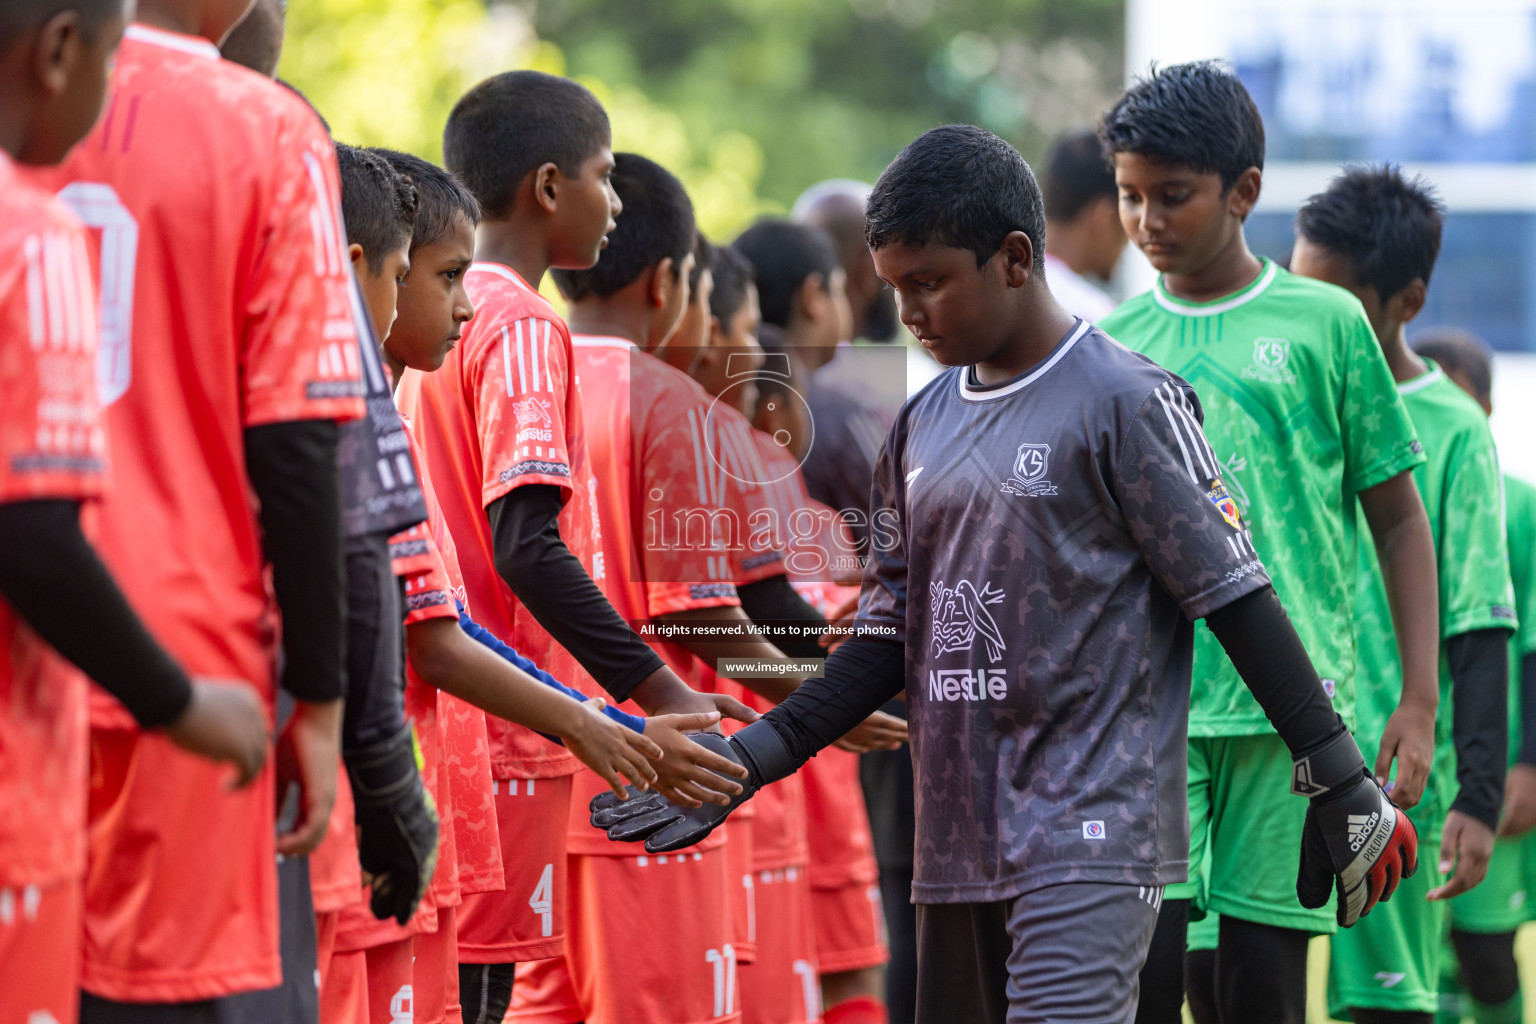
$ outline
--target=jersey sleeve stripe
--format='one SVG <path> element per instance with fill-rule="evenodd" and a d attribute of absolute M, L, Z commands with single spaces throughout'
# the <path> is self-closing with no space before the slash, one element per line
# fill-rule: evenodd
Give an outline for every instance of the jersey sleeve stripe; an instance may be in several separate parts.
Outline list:
<path fill-rule="evenodd" d="M 41 257 L 41 241 L 37 234 L 28 235 L 23 244 L 23 251 L 26 264 L 26 286 L 31 342 L 34 351 L 41 350 L 46 342 L 46 326 L 44 313 L 45 293 L 44 270 Z"/>
<path fill-rule="evenodd" d="M 1211 449 L 1187 396 L 1183 390 L 1169 383 L 1175 412 L 1185 424 L 1190 436 L 1191 445 L 1208 479 L 1219 477 L 1219 468 L 1214 453 Z"/>
<path fill-rule="evenodd" d="M 537 321 L 532 318 L 528 318 L 528 346 L 531 377 L 529 383 L 530 390 L 535 392 L 543 390 L 540 370 L 539 345 L 537 326 Z"/>
<path fill-rule="evenodd" d="M 500 330 L 501 340 L 501 351 L 506 392 L 509 397 L 514 394 L 510 357 L 510 345 L 508 329 L 504 326 Z"/>
<path fill-rule="evenodd" d="M 546 319 L 543 323 L 542 352 L 544 372 L 544 381 L 548 390 L 555 391 L 554 382 L 550 368 L 549 353 L 551 326 L 551 322 Z"/>
<path fill-rule="evenodd" d="M 524 350 L 524 338 L 523 321 L 519 320 L 513 323 L 516 341 L 515 345 L 517 364 L 517 376 L 518 392 L 522 392 L 527 390 L 528 381 Z"/>
<path fill-rule="evenodd" d="M 1159 403 L 1163 409 L 1171 430 L 1180 450 L 1187 471 L 1192 480 L 1199 482 L 1187 444 L 1172 410 L 1166 393 L 1167 383 L 1156 388 L 1155 394 Z"/>

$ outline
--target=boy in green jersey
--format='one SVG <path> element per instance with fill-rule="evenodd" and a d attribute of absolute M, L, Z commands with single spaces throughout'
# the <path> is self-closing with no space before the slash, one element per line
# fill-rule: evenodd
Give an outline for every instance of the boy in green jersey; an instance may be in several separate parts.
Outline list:
<path fill-rule="evenodd" d="M 1127 91 L 1104 118 L 1099 135 L 1115 167 L 1122 223 L 1162 277 L 1152 291 L 1125 303 L 1101 323 L 1105 331 L 1187 379 L 1199 393 L 1226 490 L 1251 529 L 1252 540 L 1346 724 L 1354 720 L 1357 496 L 1380 553 L 1403 664 L 1403 699 L 1381 738 L 1374 772 L 1384 780 L 1397 762 L 1394 799 L 1406 807 L 1418 802 L 1430 765 L 1437 694 L 1437 607 L 1433 539 L 1411 472 L 1425 457 L 1359 301 L 1342 289 L 1292 275 L 1248 251 L 1242 227 L 1260 192 L 1264 151 L 1262 121 L 1243 84 L 1217 64 L 1199 63 L 1163 68 Z M 1189 768 L 1192 884 L 1170 888 L 1142 982 L 1140 1021 L 1176 1023 L 1182 998 L 1186 922 L 1191 910 L 1221 914 L 1211 1007 L 1227 1022 L 1304 1021 L 1308 937 L 1335 930 L 1334 915 L 1297 905 L 1297 845 L 1304 806 L 1268 797 L 1290 769 L 1285 749 L 1207 629 L 1195 638 Z"/>
<path fill-rule="evenodd" d="M 1509 768 L 1505 784 L 1503 813 L 1485 880 L 1476 889 L 1450 902 L 1451 936 L 1473 1018 L 1478 1024 L 1517 1024 L 1522 1018 L 1523 1002 L 1515 953 L 1516 932 L 1520 925 L 1536 918 L 1536 783 L 1536 486 L 1513 476 L 1503 476 L 1505 527 L 1519 628 L 1509 645 Z M 1474 399 L 1486 415 L 1491 415 L 1492 359 L 1484 343 L 1461 331 L 1439 330 L 1418 335 L 1413 350 L 1437 363 L 1442 371 Z"/>
<path fill-rule="evenodd" d="M 1405 343 L 1404 325 L 1420 312 L 1440 242 L 1443 209 L 1422 183 L 1406 181 L 1394 167 L 1347 170 L 1299 211 L 1291 268 L 1299 274 L 1339 285 L 1360 298 L 1429 460 L 1413 471 L 1434 533 L 1439 574 L 1442 712 L 1437 719 L 1435 759 L 1423 797 L 1410 814 L 1424 839 L 1427 868 L 1403 886 L 1404 897 L 1333 941 L 1328 991 L 1331 1012 L 1362 1022 L 1430 1024 L 1437 1000 L 1445 900 L 1477 885 L 1487 870 L 1503 795 L 1507 740 L 1508 644 L 1515 623 L 1496 452 L 1485 414 L 1437 365 L 1416 355 Z M 1358 649 L 1357 729 L 1367 740 L 1383 729 L 1397 702 L 1401 676 L 1387 598 L 1375 552 L 1362 539 L 1356 625 Z"/>

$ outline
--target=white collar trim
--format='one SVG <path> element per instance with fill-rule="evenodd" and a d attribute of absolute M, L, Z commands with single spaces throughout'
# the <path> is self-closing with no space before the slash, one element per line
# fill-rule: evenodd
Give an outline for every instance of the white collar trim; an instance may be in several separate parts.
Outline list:
<path fill-rule="evenodd" d="M 1060 344 L 1055 353 L 1028 375 L 1004 387 L 994 389 L 984 388 L 973 388 L 968 384 L 969 368 L 963 368 L 957 376 L 960 395 L 963 400 L 982 402 L 1008 397 L 1027 387 L 1052 369 L 1076 344 L 1092 325 L 1087 320 L 1079 320 L 1078 325 L 1066 341 Z"/>
<path fill-rule="evenodd" d="M 192 55 L 217 60 L 222 58 L 217 47 L 207 39 L 168 31 L 140 23 L 132 23 L 125 29 L 125 36 L 136 41 Z"/>
<path fill-rule="evenodd" d="M 1186 316 L 1201 317 L 1222 314 L 1250 302 L 1264 292 L 1278 274 L 1278 265 L 1271 261 L 1267 261 L 1267 268 L 1257 281 L 1241 293 L 1225 300 L 1206 305 L 1191 305 L 1176 299 L 1166 293 L 1160 277 L 1154 284 L 1153 293 L 1157 303 L 1167 311 Z"/>
<path fill-rule="evenodd" d="M 1444 375 L 1439 365 L 1434 365 L 1430 370 L 1411 380 L 1398 384 L 1397 389 L 1400 396 L 1406 396 L 1424 389 L 1444 379 Z"/>

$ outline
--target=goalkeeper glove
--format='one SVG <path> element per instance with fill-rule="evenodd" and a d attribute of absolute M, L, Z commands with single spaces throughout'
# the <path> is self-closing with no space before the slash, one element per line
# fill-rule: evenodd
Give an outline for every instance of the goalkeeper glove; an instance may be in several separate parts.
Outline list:
<path fill-rule="evenodd" d="M 1418 834 L 1406 814 L 1393 804 L 1371 773 L 1349 732 L 1342 731 L 1314 752 L 1294 759 L 1292 792 L 1312 799 L 1304 823 L 1297 887 L 1298 899 L 1304 907 L 1315 909 L 1325 906 L 1336 888 L 1338 897 L 1337 922 L 1342 927 L 1351 927 L 1379 901 L 1388 900 L 1401 880 L 1417 871 Z"/>
<path fill-rule="evenodd" d="M 786 747 L 770 723 L 761 720 L 729 738 L 713 733 L 692 734 L 690 738 L 700 745 L 749 769 L 748 779 L 738 780 L 743 790 L 726 805 L 706 804 L 692 808 L 681 807 L 654 793 L 641 794 L 631 786 L 629 799 L 621 800 L 611 792 L 596 795 L 589 806 L 591 824 L 615 841 L 644 842 L 647 853 L 666 853 L 694 845 L 708 836 L 726 817 L 764 785 L 793 773 L 795 766 Z"/>
<path fill-rule="evenodd" d="M 371 910 L 377 919 L 393 918 L 401 925 L 407 924 L 437 867 L 439 820 L 433 801 L 423 786 L 412 727 L 408 722 L 397 734 L 382 741 L 342 752 L 354 798 L 360 865 L 372 878 Z"/>

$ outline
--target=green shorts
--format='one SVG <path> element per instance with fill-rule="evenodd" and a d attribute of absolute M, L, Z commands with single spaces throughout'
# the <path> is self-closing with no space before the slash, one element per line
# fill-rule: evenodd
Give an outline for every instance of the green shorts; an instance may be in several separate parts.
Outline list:
<path fill-rule="evenodd" d="M 1276 734 L 1233 737 L 1191 737 L 1189 741 L 1188 787 L 1190 827 L 1190 882 L 1166 888 L 1165 899 L 1190 899 L 1192 920 L 1208 913 L 1317 934 L 1330 934 L 1336 930 L 1336 910 L 1331 904 L 1314 911 L 1301 907 L 1296 894 L 1300 841 L 1308 801 L 1290 793 L 1293 758 Z"/>
<path fill-rule="evenodd" d="M 1352 927 L 1338 931 L 1331 939 L 1327 994 L 1330 1016 L 1347 1020 L 1347 1007 L 1434 1013 L 1437 1009 L 1442 956 L 1447 956 L 1444 941 L 1447 904 L 1427 901 L 1427 893 L 1445 879 L 1438 871 L 1439 835 L 1420 831 L 1419 868 L 1412 878 L 1403 880 L 1389 901 L 1378 905 Z"/>
<path fill-rule="evenodd" d="M 1479 885 L 1449 902 L 1452 929 L 1471 933 L 1496 934 L 1516 931 L 1523 924 L 1536 918 L 1536 831 L 1515 839 L 1500 839 L 1496 841 L 1486 877 Z"/>

